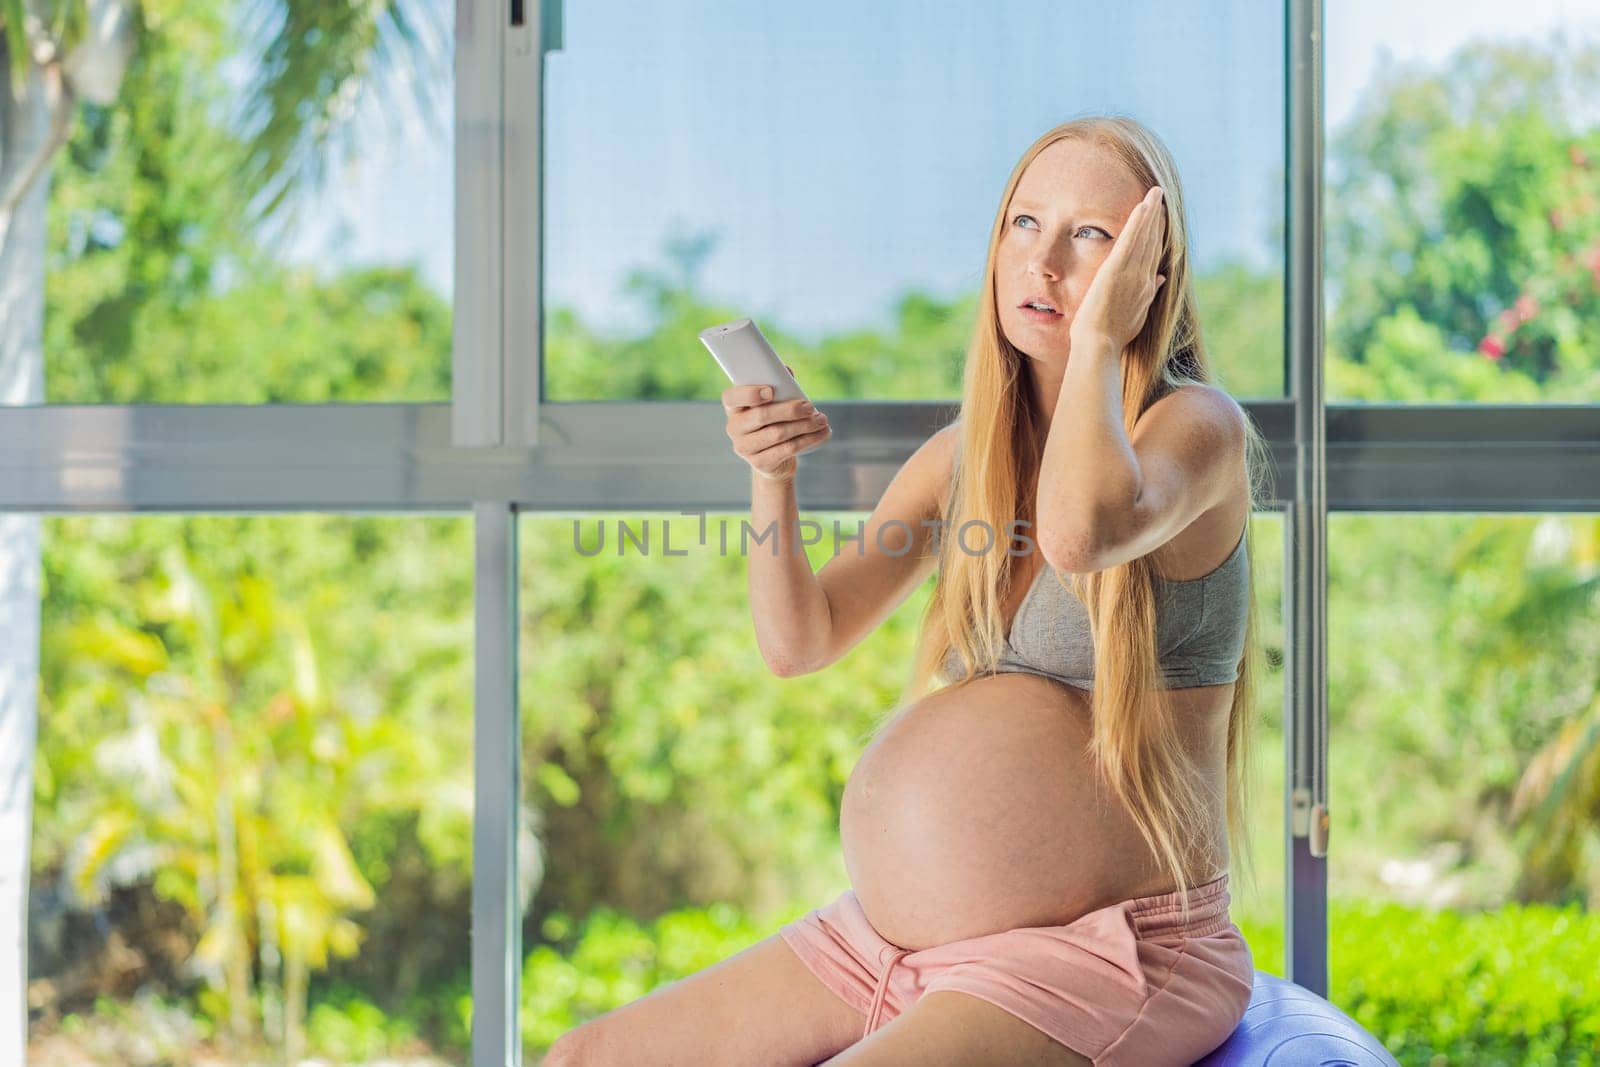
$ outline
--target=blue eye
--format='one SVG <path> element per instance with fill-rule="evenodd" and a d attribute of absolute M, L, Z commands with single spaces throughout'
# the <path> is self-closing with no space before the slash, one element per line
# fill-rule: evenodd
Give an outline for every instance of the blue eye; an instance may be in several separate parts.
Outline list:
<path fill-rule="evenodd" d="M 1093 230 L 1099 233 L 1103 236 L 1109 239 L 1110 235 L 1100 227 L 1088 225 L 1084 225 L 1079 228 L 1078 232 L 1085 230 Z M 1024 214 L 1019 214 L 1013 218 L 1013 225 L 1021 219 L 1026 218 L 1032 220 L 1032 216 Z"/>

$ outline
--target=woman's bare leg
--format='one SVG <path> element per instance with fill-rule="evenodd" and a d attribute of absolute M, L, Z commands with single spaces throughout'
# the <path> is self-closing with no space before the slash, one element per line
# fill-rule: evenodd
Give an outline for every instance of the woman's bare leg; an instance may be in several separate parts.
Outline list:
<path fill-rule="evenodd" d="M 561 1037 L 542 1062 L 547 1067 L 605 1067 L 612 1064 L 633 1067 L 698 1067 L 762 1065 L 806 1067 L 827 1059 L 860 1039 L 866 1017 L 826 988 L 777 933 L 705 969 L 661 987 L 639 999 L 592 1019 Z"/>

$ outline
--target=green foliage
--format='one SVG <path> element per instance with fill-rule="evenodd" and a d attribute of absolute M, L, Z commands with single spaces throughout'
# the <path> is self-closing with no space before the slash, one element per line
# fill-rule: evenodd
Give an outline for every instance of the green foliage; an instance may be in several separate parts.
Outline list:
<path fill-rule="evenodd" d="M 633 338 L 600 337 L 570 310 L 551 308 L 545 321 L 548 350 L 562 355 L 546 364 L 547 395 L 557 401 L 637 399 L 716 399 L 729 384 L 696 337 L 707 324 L 729 320 L 747 313 L 731 307 L 706 305 L 692 289 L 692 280 L 663 273 L 641 272 L 631 276 L 625 288 L 648 304 L 657 321 L 646 336 Z M 758 316 L 763 332 L 804 383 L 808 395 L 819 400 L 833 398 L 892 400 L 951 398 L 959 394 L 961 369 L 976 302 L 975 296 L 946 302 L 912 291 L 899 300 L 894 332 L 886 335 L 874 330 L 848 331 L 811 341 L 796 335 L 772 318 Z"/>
<path fill-rule="evenodd" d="M 338 1062 L 367 1062 L 387 1055 L 393 1049 L 413 1041 L 418 1037 L 414 1027 L 407 1017 L 391 1017 L 381 1008 L 354 990 L 341 986 L 312 1007 L 307 1022 L 308 1052 Z"/>
<path fill-rule="evenodd" d="M 278 522 L 219 519 L 62 519 L 47 540 L 41 714 L 34 869 L 61 868 L 85 902 L 92 904 L 111 882 L 153 876 L 158 894 L 185 905 L 201 935 L 190 964 L 226 997 L 209 1003 L 237 1037 L 260 1026 L 296 1039 L 312 974 L 358 951 L 367 933 L 359 917 L 376 906 L 399 848 L 371 851 L 372 833 L 392 834 L 395 816 L 405 816 L 440 888 L 470 878 L 470 714 L 470 611 L 470 573 L 437 566 L 446 541 L 465 564 L 461 520 L 409 520 L 409 546 L 379 527 L 384 520 L 327 518 Z M 438 622 L 424 627 L 392 615 L 396 572 L 405 598 Z M 359 564 L 377 607 L 350 604 L 343 580 Z M 356 563 L 384 541 L 392 542 L 384 558 Z M 114 560 L 119 577 L 97 569 Z M 418 571 L 416 552 L 431 561 Z"/>
<path fill-rule="evenodd" d="M 1338 902 L 1329 910 L 1333 1001 L 1389 1047 L 1403 1064 L 1574 1065 L 1600 1063 L 1600 1001 L 1592 981 L 1593 962 L 1600 949 L 1600 917 L 1571 907 L 1509 905 L 1491 913 L 1425 912 L 1380 902 Z"/>
<path fill-rule="evenodd" d="M 1393 401 L 1590 401 L 1600 387 L 1600 131 L 1588 113 L 1566 103 L 1600 95 L 1600 45 L 1573 46 L 1556 37 L 1546 45 L 1476 42 L 1454 54 L 1442 70 L 1382 73 L 1349 125 L 1330 139 L 1326 272 L 1329 284 L 1330 399 Z"/>
<path fill-rule="evenodd" d="M 632 1001 L 665 984 L 701 970 L 744 949 L 771 932 L 731 906 L 718 904 L 703 908 L 681 908 L 645 924 L 607 907 L 596 909 L 575 925 L 563 914 L 554 914 L 545 922 L 544 932 L 562 946 L 540 944 L 527 954 L 523 962 L 521 1028 L 526 1054 L 543 1054 L 559 1036 L 588 1019 Z"/>
<path fill-rule="evenodd" d="M 229 98 L 218 68 L 228 30 L 216 12 L 203 5 L 166 11 L 147 5 L 142 17 L 160 24 L 161 32 L 145 32 L 127 74 L 123 101 L 111 107 L 83 106 L 56 171 L 49 211 L 50 246 L 46 293 L 47 401 L 53 403 L 280 403 L 441 401 L 449 396 L 451 316 L 447 302 L 427 288 L 412 268 L 376 267 L 352 270 L 334 278 L 277 265 L 250 227 L 250 188 L 236 180 L 253 146 L 201 102 Z"/>
<path fill-rule="evenodd" d="M 1279 356 L 1283 347 L 1283 282 L 1281 272 L 1259 273 L 1239 263 L 1226 263 L 1195 277 L 1196 300 L 1209 359 L 1220 385 L 1237 398 L 1280 397 L 1285 393 L 1284 360 Z"/>
<path fill-rule="evenodd" d="M 800 886 L 819 890 L 840 868 L 836 834 L 837 800 L 871 717 L 897 695 L 916 609 L 902 610 L 834 669 L 802 680 L 776 679 L 762 661 L 749 624 L 737 518 L 726 528 L 727 554 L 721 552 L 724 516 L 709 515 L 703 548 L 696 517 L 651 516 L 648 556 L 632 545 L 619 558 L 616 522 L 623 518 L 639 534 L 639 516 L 524 519 L 520 548 L 529 583 L 523 594 L 525 776 L 531 804 L 540 810 L 545 861 L 535 913 L 552 906 L 577 914 L 604 903 L 638 914 L 652 914 L 698 900 L 729 899 L 772 908 Z M 585 550 L 593 552 L 600 520 L 605 520 L 605 551 L 586 560 L 573 547 L 575 521 Z M 812 547 L 814 568 L 825 564 L 832 540 Z"/>
<path fill-rule="evenodd" d="M 255 30 L 272 34 L 260 61 L 243 120 L 253 137 L 242 173 L 260 216 L 278 212 L 292 193 L 317 180 L 323 169 L 332 136 L 348 128 L 346 122 L 363 92 L 375 92 L 391 110 L 411 100 L 423 120 L 434 121 L 442 104 L 427 92 L 436 82 L 435 65 L 448 62 L 450 31 L 446 6 L 429 0 L 378 0 L 366 3 L 298 3 L 279 0 L 247 0 L 245 22 Z"/>
<path fill-rule="evenodd" d="M 54 403 L 128 402 L 145 399 L 125 376 L 175 378 L 176 352 L 140 349 L 150 313 L 184 314 L 230 270 L 251 276 L 266 264 L 237 222 L 245 206 L 234 178 L 244 145 L 196 102 L 218 99 L 224 83 L 215 66 L 223 58 L 222 26 L 213 5 L 200 4 L 162 21 L 163 33 L 141 32 L 116 105 L 78 107 L 66 149 L 57 157 L 49 200 L 45 332 L 47 401 Z M 159 11 L 138 9 L 143 20 L 161 19 Z"/>
<path fill-rule="evenodd" d="M 1564 768 L 1593 767 L 1592 750 L 1572 743 L 1600 714 L 1594 696 L 1600 688 L 1600 632 L 1591 624 L 1600 524 L 1586 516 L 1341 515 L 1329 521 L 1329 705 L 1334 749 L 1356 746 L 1366 758 L 1329 760 L 1339 839 L 1363 842 L 1330 867 L 1338 894 L 1355 895 L 1384 884 L 1383 864 L 1398 856 L 1422 856 L 1438 845 L 1454 854 L 1438 882 L 1454 902 L 1487 908 L 1508 899 L 1600 902 L 1600 867 L 1586 861 L 1586 840 L 1600 815 L 1593 775 L 1562 778 Z M 1528 798 L 1524 809 L 1561 785 L 1560 810 L 1540 824 L 1512 805 L 1520 788 Z"/>

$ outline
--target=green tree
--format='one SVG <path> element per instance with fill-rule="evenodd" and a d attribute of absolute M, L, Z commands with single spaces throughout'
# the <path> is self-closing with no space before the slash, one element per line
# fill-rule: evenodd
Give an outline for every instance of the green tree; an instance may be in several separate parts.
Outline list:
<path fill-rule="evenodd" d="M 1328 332 L 1330 399 L 1389 401 L 1590 401 L 1600 389 L 1600 129 L 1575 102 L 1600 96 L 1600 45 L 1577 48 L 1558 37 L 1548 46 L 1478 42 L 1457 51 L 1440 70 L 1381 74 L 1348 126 L 1330 138 L 1326 259 L 1330 303 Z"/>
<path fill-rule="evenodd" d="M 1328 227 L 1330 397 L 1386 402 L 1593 402 L 1600 393 L 1600 125 L 1581 103 L 1600 94 L 1600 47 L 1556 36 L 1546 44 L 1480 42 L 1463 47 L 1438 69 L 1380 74 L 1351 123 L 1331 140 Z M 1600 838 L 1593 829 L 1600 806 L 1600 682 L 1584 640 L 1594 613 L 1595 534 L 1592 521 L 1578 518 L 1538 523 L 1478 522 L 1467 527 L 1454 553 L 1463 566 L 1486 556 L 1497 560 L 1494 597 L 1476 596 L 1467 615 L 1480 618 L 1450 689 L 1454 702 L 1486 709 L 1502 753 L 1476 775 L 1444 777 L 1469 786 L 1458 807 L 1465 820 L 1443 819 L 1437 830 L 1497 850 L 1508 822 L 1519 826 L 1517 897 L 1529 901 L 1600 898 Z M 1575 646 L 1560 680 L 1522 677 L 1543 668 L 1554 649 Z M 1550 564 L 1533 566 L 1535 533 L 1567 546 Z M 1460 597 L 1469 590 L 1439 589 L 1439 598 Z M 1485 737 L 1474 727 L 1465 732 L 1474 745 Z M 1520 756 L 1513 774 L 1505 755 Z"/>
<path fill-rule="evenodd" d="M 219 0 L 5 0 L 0 3 L 0 78 L 11 91 L 0 95 L 0 379 L 8 383 L 6 402 L 32 404 L 44 402 L 43 324 L 47 200 L 54 158 L 71 131 L 80 101 L 104 107 L 116 102 L 127 64 L 153 39 L 168 44 L 166 72 L 179 76 L 240 44 L 222 32 L 230 6 Z M 420 41 L 418 29 L 436 25 L 437 7 L 423 0 L 382 0 L 368 4 L 260 0 L 250 6 L 269 44 L 245 110 L 246 148 L 235 171 L 224 171 L 223 189 L 239 183 L 247 217 L 263 221 L 287 203 L 287 188 L 314 171 L 324 149 L 379 64 Z M 0 1060 L 21 1061 L 25 1030 L 26 931 L 18 925 L 26 915 L 31 765 L 38 708 L 32 685 L 11 684 L 0 712 L 0 838 L 11 844 L 0 872 L 0 942 L 12 949 L 0 974 Z M 10 637 L 0 658 L 0 672 L 17 679 L 32 676 L 38 656 L 40 544 L 37 516 L 0 516 L 0 616 Z M 137 214 L 171 223 L 167 228 L 138 232 L 140 258 L 128 267 L 133 276 L 169 265 L 182 277 L 195 265 L 182 248 L 190 221 L 144 205 Z M 173 250 L 174 262 L 164 265 L 145 239 Z M 109 300 L 111 321 L 118 319 L 119 293 Z"/>
<path fill-rule="evenodd" d="M 47 559 L 49 618 L 42 668 L 49 729 L 40 737 L 35 864 L 67 873 L 83 901 L 95 902 L 114 884 L 152 879 L 157 894 L 184 905 L 199 937 L 189 966 L 224 993 L 222 1016 L 238 1040 L 271 1039 L 292 1063 L 303 1051 L 307 996 L 313 974 L 360 948 L 381 895 L 398 888 L 395 825 L 412 825 L 434 881 L 464 889 L 470 879 L 470 611 L 470 567 L 439 567 L 440 557 L 467 558 L 462 520 L 407 525 L 404 537 L 390 536 L 382 519 L 61 519 Z M 416 950 L 394 941 L 381 946 L 389 974 L 410 969 Z M 352 570 L 363 575 L 363 596 L 353 596 L 345 582 Z"/>

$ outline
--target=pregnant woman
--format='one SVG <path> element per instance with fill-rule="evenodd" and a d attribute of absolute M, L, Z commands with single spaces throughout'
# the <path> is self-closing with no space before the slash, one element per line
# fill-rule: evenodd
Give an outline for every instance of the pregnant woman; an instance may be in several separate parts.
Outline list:
<path fill-rule="evenodd" d="M 1253 956 L 1229 914 L 1229 835 L 1242 840 L 1255 630 L 1247 535 L 1265 448 L 1241 407 L 1211 381 L 1198 324 L 1179 179 L 1165 145 L 1133 119 L 1100 116 L 1076 119 L 1041 135 L 1012 170 L 994 224 L 958 418 L 921 445 L 892 480 L 866 525 L 860 553 L 844 550 L 814 574 L 794 543 L 796 457 L 828 439 L 827 420 L 798 401 L 766 402 L 755 385 L 724 392 L 733 448 L 752 465 L 755 529 L 779 523 L 781 551 L 750 554 L 750 594 L 759 646 L 783 677 L 818 671 L 843 656 L 937 571 L 906 693 L 860 758 L 843 793 L 839 830 L 852 889 L 742 952 L 588 1023 L 560 1039 L 547 1064 L 932 1064 L 1189 1065 L 1228 1038 L 1251 998 Z"/>

